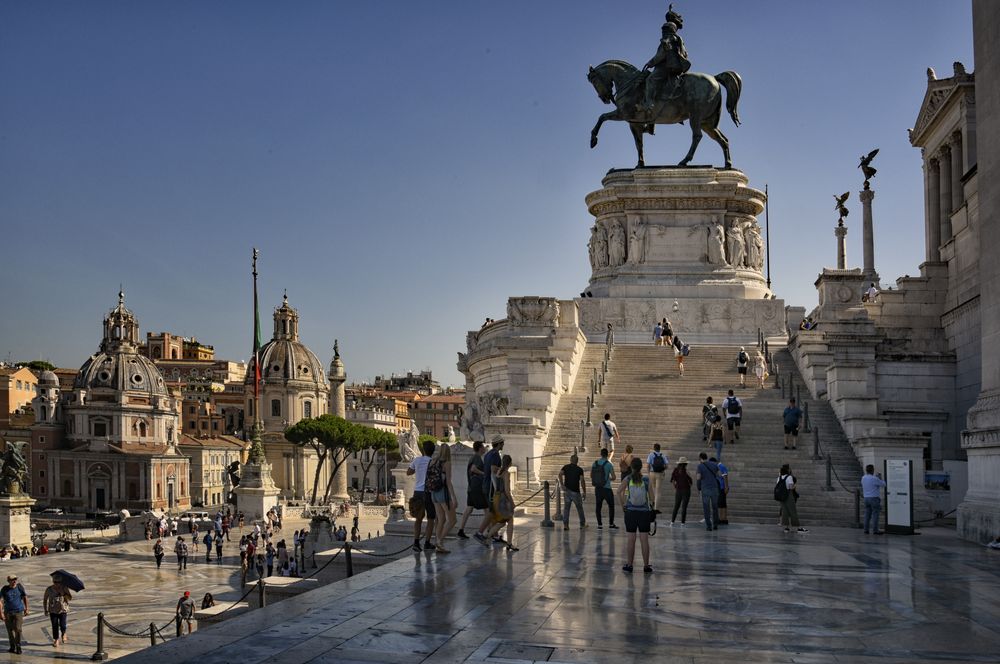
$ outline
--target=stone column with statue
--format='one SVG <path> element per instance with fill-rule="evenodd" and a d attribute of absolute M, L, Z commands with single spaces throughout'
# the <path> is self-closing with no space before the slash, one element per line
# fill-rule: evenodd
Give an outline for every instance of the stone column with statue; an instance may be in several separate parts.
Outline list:
<path fill-rule="evenodd" d="M 30 521 L 31 507 L 36 501 L 30 497 L 28 483 L 28 469 L 25 452 L 28 442 L 8 442 L 1 460 L 0 473 L 0 543 L 31 547 L 31 528 Z"/>

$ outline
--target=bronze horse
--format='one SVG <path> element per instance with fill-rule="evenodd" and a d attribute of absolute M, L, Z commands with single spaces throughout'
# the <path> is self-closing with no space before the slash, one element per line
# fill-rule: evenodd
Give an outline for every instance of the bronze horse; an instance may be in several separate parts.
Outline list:
<path fill-rule="evenodd" d="M 740 123 L 737 108 L 742 86 L 741 78 L 736 72 L 726 71 L 714 76 L 695 72 L 684 74 L 681 93 L 675 98 L 657 100 L 655 112 L 651 115 L 641 111 L 644 98 L 645 74 L 626 61 L 610 60 L 589 69 L 588 78 L 602 102 L 616 105 L 616 110 L 601 115 L 591 134 L 591 149 L 597 145 L 599 129 L 606 120 L 624 121 L 629 124 L 638 154 L 638 167 L 644 167 L 643 132 L 653 133 L 654 124 L 682 124 L 686 119 L 691 126 L 692 138 L 690 149 L 679 165 L 684 167 L 691 161 L 704 131 L 722 147 L 727 169 L 732 167 L 728 140 L 719 128 L 722 104 L 722 88 L 726 89 L 726 109 L 737 127 Z"/>

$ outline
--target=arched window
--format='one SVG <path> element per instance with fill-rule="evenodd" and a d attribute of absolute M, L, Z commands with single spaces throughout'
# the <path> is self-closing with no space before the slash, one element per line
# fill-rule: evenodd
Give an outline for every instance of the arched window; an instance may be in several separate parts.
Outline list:
<path fill-rule="evenodd" d="M 175 349 L 171 349 L 171 359 L 177 359 L 177 350 Z"/>
<path fill-rule="evenodd" d="M 281 417 L 281 402 L 277 399 L 273 399 L 271 402 L 271 415 L 274 417 Z"/>
<path fill-rule="evenodd" d="M 303 405 L 303 414 L 305 418 L 312 418 L 312 405 L 311 401 L 306 400 Z"/>
<path fill-rule="evenodd" d="M 147 433 L 147 426 L 144 420 L 139 420 L 137 425 L 138 435 L 141 438 L 146 437 Z"/>
<path fill-rule="evenodd" d="M 162 354 L 159 346 L 155 346 L 153 349 L 153 359 L 160 359 Z"/>

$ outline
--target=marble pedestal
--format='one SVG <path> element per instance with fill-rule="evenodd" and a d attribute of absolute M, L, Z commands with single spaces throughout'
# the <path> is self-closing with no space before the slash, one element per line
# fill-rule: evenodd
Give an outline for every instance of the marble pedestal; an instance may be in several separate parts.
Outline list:
<path fill-rule="evenodd" d="M 36 501 L 25 494 L 17 496 L 0 496 L 0 545 L 31 546 L 30 508 Z"/>
<path fill-rule="evenodd" d="M 767 338 L 787 338 L 783 301 L 774 299 L 764 276 L 765 247 L 762 229 L 755 218 L 764 211 L 764 193 L 748 186 L 748 178 L 741 171 L 699 167 L 656 167 L 611 171 L 602 179 L 603 188 L 586 196 L 587 207 L 595 219 L 588 248 L 593 273 L 584 296 L 578 300 L 581 326 L 589 341 L 603 341 L 607 323 L 614 324 L 616 343 L 651 343 L 653 326 L 665 317 L 684 341 L 692 343 L 755 343 L 759 328 Z"/>
<path fill-rule="evenodd" d="M 242 468 L 242 474 L 240 484 L 235 490 L 237 501 L 237 509 L 245 514 L 250 520 L 261 519 L 272 508 L 276 507 L 280 491 L 276 486 L 272 478 L 270 463 L 246 463 Z"/>

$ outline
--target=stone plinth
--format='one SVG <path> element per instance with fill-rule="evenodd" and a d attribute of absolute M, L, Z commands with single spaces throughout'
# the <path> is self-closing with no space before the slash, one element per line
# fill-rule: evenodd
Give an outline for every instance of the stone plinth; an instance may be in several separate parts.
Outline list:
<path fill-rule="evenodd" d="M 884 462 L 888 459 L 910 460 L 911 468 L 913 516 L 916 521 L 932 516 L 931 501 L 924 484 L 924 451 L 929 443 L 929 437 L 918 432 L 890 430 L 875 431 L 867 435 L 860 436 L 854 443 L 854 448 L 863 468 L 869 464 L 874 465 L 876 473 L 883 473 Z"/>
<path fill-rule="evenodd" d="M 270 463 L 245 463 L 242 468 L 242 475 L 240 479 L 240 484 L 234 491 L 237 498 L 237 509 L 243 512 L 250 520 L 261 519 L 272 508 L 277 506 L 279 491 L 272 478 Z"/>
<path fill-rule="evenodd" d="M 36 501 L 26 494 L 16 496 L 0 496 L 0 541 L 1 545 L 31 546 L 30 508 Z"/>
<path fill-rule="evenodd" d="M 747 186 L 748 178 L 739 171 L 700 167 L 691 168 L 659 167 L 610 171 L 602 181 L 603 188 L 586 196 L 587 207 L 595 219 L 588 250 L 593 272 L 584 298 L 579 299 L 580 323 L 589 341 L 603 340 L 607 322 L 614 323 L 617 343 L 650 342 L 656 321 L 666 317 L 683 340 L 695 343 L 743 343 L 756 341 L 759 327 L 767 337 L 786 337 L 782 300 L 772 300 L 763 272 L 766 246 L 756 217 L 764 210 L 764 193 Z"/>

